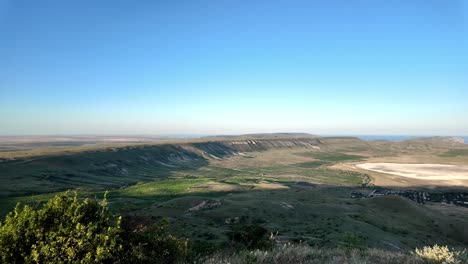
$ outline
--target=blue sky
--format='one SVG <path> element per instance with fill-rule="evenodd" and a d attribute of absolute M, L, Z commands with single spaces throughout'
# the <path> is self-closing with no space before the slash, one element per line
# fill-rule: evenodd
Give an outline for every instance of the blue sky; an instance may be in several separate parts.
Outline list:
<path fill-rule="evenodd" d="M 307 132 L 317 134 L 367 134 L 468 135 L 468 1 L 419 0 L 407 1 L 350 0 L 296 1 L 85 1 L 42 1 L 0 0 L 0 135 L 78 134 L 228 134 L 285 131 Z"/>

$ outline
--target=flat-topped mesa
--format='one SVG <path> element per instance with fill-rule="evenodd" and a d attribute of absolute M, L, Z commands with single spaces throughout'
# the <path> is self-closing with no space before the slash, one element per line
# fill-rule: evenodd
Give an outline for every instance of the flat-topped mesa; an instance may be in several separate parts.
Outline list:
<path fill-rule="evenodd" d="M 250 140 L 257 139 L 287 139 L 310 138 L 320 138 L 319 136 L 306 133 L 256 133 L 254 134 L 232 135 L 221 135 L 204 137 L 201 139 L 214 140 L 241 140 L 252 139 Z"/>
<path fill-rule="evenodd" d="M 317 137 L 295 138 L 266 138 L 260 139 L 233 137 L 233 138 L 221 140 L 219 137 L 211 141 L 188 143 L 187 144 L 192 146 L 199 150 L 209 158 L 212 157 L 221 158 L 225 156 L 236 155 L 243 152 L 262 151 L 270 149 L 279 148 L 306 147 L 305 148 L 321 149 L 319 147 L 324 144 Z"/>
<path fill-rule="evenodd" d="M 249 134 L 234 136 L 215 136 L 202 138 L 204 141 L 196 143 L 191 143 L 197 145 L 197 147 L 203 146 L 220 144 L 240 152 L 259 151 L 277 148 L 285 148 L 300 147 L 316 149 L 320 149 L 324 146 L 345 146 L 349 144 L 365 145 L 366 142 L 356 137 L 337 136 L 335 137 L 322 137 L 305 133 L 263 133 L 261 134 Z"/>

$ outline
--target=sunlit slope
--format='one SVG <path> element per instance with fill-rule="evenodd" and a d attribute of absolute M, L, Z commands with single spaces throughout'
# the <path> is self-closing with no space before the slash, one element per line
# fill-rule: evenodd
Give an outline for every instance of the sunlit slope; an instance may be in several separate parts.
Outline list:
<path fill-rule="evenodd" d="M 166 177 L 174 171 L 198 168 L 208 164 L 208 160 L 219 159 L 231 155 L 243 155 L 243 152 L 258 151 L 274 148 L 311 147 L 319 144 L 314 138 L 292 139 L 281 139 L 218 141 L 168 144 L 126 146 L 126 147 L 91 150 L 75 153 L 63 153 L 5 160 L 0 163 L 0 197 L 15 196 L 53 192 L 69 189 L 81 188 L 94 190 L 115 188 L 137 183 L 141 181 L 150 181 Z"/>

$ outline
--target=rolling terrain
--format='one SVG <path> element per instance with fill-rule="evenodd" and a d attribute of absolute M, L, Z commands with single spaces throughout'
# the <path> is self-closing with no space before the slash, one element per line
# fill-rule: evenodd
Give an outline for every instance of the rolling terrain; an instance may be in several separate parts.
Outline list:
<path fill-rule="evenodd" d="M 71 189 L 87 196 L 99 196 L 108 189 L 109 204 L 114 213 L 138 217 L 143 222 L 169 218 L 174 231 L 186 236 L 200 248 L 209 249 L 226 243 L 230 224 L 241 222 L 256 223 L 277 234 L 278 239 L 286 241 L 304 241 L 317 247 L 335 247 L 343 244 L 351 235 L 359 247 L 372 247 L 402 251 L 429 244 L 439 244 L 461 247 L 468 245 L 468 206 L 464 206 L 463 201 L 468 201 L 468 187 L 465 183 L 445 185 L 438 181 L 408 180 L 401 176 L 359 168 L 357 164 L 380 162 L 399 163 L 429 163 L 468 166 L 468 146 L 455 140 L 444 138 L 419 139 L 400 142 L 364 141 L 350 137 L 320 137 L 304 134 L 264 134 L 233 137 L 213 137 L 196 139 L 93 147 L 68 147 L 27 151 L 21 150 L 0 152 L 0 209 L 2 215 L 11 210 L 16 202 L 35 203 L 45 200 L 54 193 Z M 432 200 L 419 197 L 433 197 Z"/>

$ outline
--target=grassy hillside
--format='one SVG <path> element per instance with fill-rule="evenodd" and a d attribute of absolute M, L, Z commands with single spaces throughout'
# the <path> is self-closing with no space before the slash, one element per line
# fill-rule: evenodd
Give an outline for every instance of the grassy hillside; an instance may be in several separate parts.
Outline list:
<path fill-rule="evenodd" d="M 23 157 L 22 152 L 16 157 L 0 162 L 0 185 L 4 187 L 0 189 L 0 197 L 20 196 L 60 191 L 78 188 L 89 190 L 100 190 L 117 188 L 135 184 L 141 181 L 146 182 L 167 177 L 171 172 L 204 166 L 208 164 L 208 160 L 215 159 L 220 159 L 226 156 L 239 154 L 239 151 L 247 151 L 264 150 L 279 147 L 289 147 L 314 144 L 314 139 L 303 139 L 291 140 L 273 139 L 275 140 L 220 142 L 222 141 L 195 142 L 191 143 L 125 146 L 102 149 L 98 146 L 97 149 L 80 152 L 73 152 L 55 153 L 34 157 Z"/>
<path fill-rule="evenodd" d="M 457 146 L 438 144 L 432 147 L 420 142 L 404 143 L 366 142 L 353 138 L 308 138 L 239 139 L 201 142 L 188 142 L 175 144 L 139 145 L 64 154 L 22 158 L 0 162 L 0 210 L 2 214 L 12 209 L 17 201 L 34 204 L 50 197 L 52 193 L 70 189 L 81 189 L 80 193 L 86 196 L 100 196 L 104 190 L 109 190 L 109 205 L 114 213 L 139 216 L 147 222 L 156 222 L 163 218 L 169 218 L 174 232 L 189 238 L 201 251 L 227 246 L 227 234 L 233 223 L 242 222 L 259 224 L 271 232 L 275 232 L 280 241 L 301 241 L 317 248 L 334 248 L 344 246 L 351 237 L 357 248 L 377 248 L 402 252 L 426 245 L 441 244 L 462 247 L 468 243 L 468 225 L 468 209 L 451 205 L 427 203 L 422 205 L 400 196 L 387 196 L 371 198 L 351 198 L 354 192 L 370 193 L 373 189 L 372 185 L 374 174 L 350 169 L 347 164 L 372 160 L 428 160 L 442 162 L 447 160 L 463 164 L 458 154 L 464 154 L 464 146 Z"/>
<path fill-rule="evenodd" d="M 128 185 L 135 184 L 140 181 L 152 181 L 168 175 L 173 168 L 182 169 L 199 167 L 207 164 L 206 160 L 196 153 L 177 145 L 159 145 L 161 146 L 137 147 L 130 147 L 65 155 L 40 157 L 31 159 L 10 161 L 0 163 L 0 183 L 3 187 L 0 192 L 0 197 L 19 196 L 60 191 L 78 188 L 90 190 L 98 190 L 111 189 Z"/>

